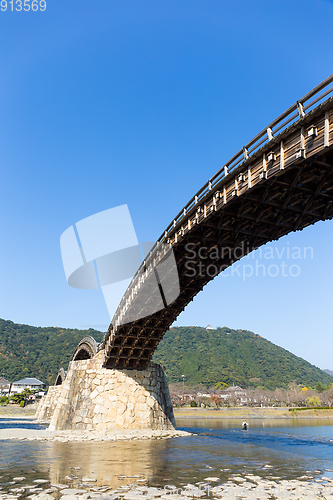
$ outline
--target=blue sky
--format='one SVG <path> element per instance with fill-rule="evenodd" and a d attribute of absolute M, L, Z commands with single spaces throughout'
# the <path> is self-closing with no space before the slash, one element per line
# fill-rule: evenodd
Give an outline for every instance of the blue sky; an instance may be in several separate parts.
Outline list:
<path fill-rule="evenodd" d="M 76 290 L 67 285 L 62 265 L 59 242 L 62 232 L 77 221 L 106 209 L 128 203 L 139 241 L 155 240 L 187 201 L 229 158 L 279 114 L 333 72 L 333 46 L 332 37 L 333 3 L 327 0 L 285 2 L 202 0 L 47 0 L 46 12 L 0 11 L 0 235 L 0 317 L 37 326 L 90 327 L 103 328 L 110 322 L 101 290 Z M 243 278 L 236 273 L 218 277 L 181 313 L 176 325 L 226 326 L 251 330 L 321 367 L 332 369 L 332 290 L 333 274 L 331 257 L 333 222 L 327 221 L 288 236 L 274 243 L 275 260 L 261 258 L 259 263 L 281 265 L 275 253 L 291 247 L 311 247 L 313 258 L 290 260 L 286 264 L 299 266 L 299 276 L 255 277 Z"/>

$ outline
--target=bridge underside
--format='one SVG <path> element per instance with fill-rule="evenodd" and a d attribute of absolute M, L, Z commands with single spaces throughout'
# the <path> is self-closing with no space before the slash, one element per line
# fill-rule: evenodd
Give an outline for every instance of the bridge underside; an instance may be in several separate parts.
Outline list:
<path fill-rule="evenodd" d="M 321 220 L 331 219 L 333 215 L 333 153 L 331 148 L 326 148 L 322 155 L 305 159 L 298 159 L 293 164 L 250 189 L 240 196 L 235 197 L 217 211 L 213 211 L 182 238 L 172 246 L 176 259 L 180 284 L 180 294 L 174 302 L 162 310 L 150 316 L 119 327 L 108 351 L 105 366 L 111 368 L 145 369 L 158 344 L 169 327 L 194 297 L 212 278 L 205 273 L 193 275 L 188 263 L 191 259 L 191 269 L 197 269 L 201 262 L 197 252 L 201 247 L 226 249 L 225 254 L 217 258 L 215 252 L 214 259 L 205 259 L 205 269 L 211 264 L 220 269 L 225 269 L 237 259 L 272 240 L 276 240 L 290 232 L 300 230 Z M 111 324 L 106 338 L 112 334 L 113 328 Z M 184 247 L 190 243 L 191 253 Z M 149 292 L 145 300 L 149 303 Z M 243 255 L 240 254 L 240 248 L 244 249 Z M 197 257 L 193 258 L 194 252 Z"/>

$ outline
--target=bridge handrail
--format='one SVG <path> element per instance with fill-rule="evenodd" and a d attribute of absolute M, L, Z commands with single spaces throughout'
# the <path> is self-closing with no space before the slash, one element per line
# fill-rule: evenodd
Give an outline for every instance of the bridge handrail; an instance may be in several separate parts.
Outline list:
<path fill-rule="evenodd" d="M 250 141 L 223 166 L 209 180 L 190 200 L 176 216 L 171 224 L 167 228 L 157 241 L 161 242 L 169 236 L 169 231 L 173 229 L 188 212 L 194 206 L 217 184 L 242 162 L 259 148 L 264 143 L 270 140 L 268 132 L 270 128 L 272 139 L 274 133 L 279 132 L 294 120 L 302 117 L 303 113 L 331 93 L 333 93 L 333 86 L 323 93 L 319 95 L 312 101 L 305 106 L 303 105 L 310 99 L 333 82 L 333 74 L 326 79 L 291 106 L 283 113 L 266 127 Z M 150 254 L 154 251 L 156 245 L 151 249 Z M 289 120 L 282 122 L 286 117 Z M 274 128 L 279 124 L 281 125 L 277 128 Z"/>
<path fill-rule="evenodd" d="M 293 122 L 295 122 L 305 116 L 305 111 L 311 110 L 311 108 L 333 92 L 333 84 L 330 88 L 326 88 L 333 82 L 333 74 L 332 74 L 291 106 L 283 113 L 273 121 L 252 139 L 213 175 L 190 200 L 176 216 L 156 242 L 134 276 L 118 307 L 114 317 L 116 317 L 118 310 L 130 291 L 132 283 L 135 281 L 139 273 L 146 269 L 158 246 L 162 243 L 167 243 L 169 238 L 182 219 L 214 188 L 225 178 L 240 165 L 254 154 L 263 144 L 267 143 L 274 138 L 274 134 L 282 131 Z M 313 96 L 316 96 L 314 100 L 308 102 Z M 324 92 L 320 93 L 323 89 L 327 89 Z"/>

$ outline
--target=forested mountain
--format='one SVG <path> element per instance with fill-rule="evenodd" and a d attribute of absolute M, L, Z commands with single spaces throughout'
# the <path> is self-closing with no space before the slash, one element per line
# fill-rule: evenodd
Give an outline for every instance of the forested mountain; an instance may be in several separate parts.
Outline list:
<path fill-rule="evenodd" d="M 21 325 L 0 319 L 0 375 L 12 382 L 25 377 L 34 377 L 47 384 L 53 384 L 58 371 L 62 366 L 67 371 L 68 364 L 78 343 L 84 336 L 91 335 L 98 341 L 102 340 L 104 334 L 92 329 L 87 330 L 69 329 L 53 327 L 34 327 L 26 325 Z"/>
<path fill-rule="evenodd" d="M 326 370 L 322 370 L 325 372 L 332 376 L 333 376 L 333 370 L 325 369 Z"/>
<path fill-rule="evenodd" d="M 165 366 L 169 382 L 180 382 L 182 374 L 186 375 L 186 381 L 187 385 L 202 383 L 206 385 L 210 385 L 220 382 L 230 385 L 234 384 L 243 387 L 256 387 L 263 386 L 270 390 L 279 387 L 287 387 L 290 382 L 294 381 L 299 384 L 313 387 L 318 381 L 325 385 L 333 383 L 333 377 L 313 365 L 282 348 L 251 332 L 243 330 L 232 330 L 228 328 L 207 329 L 198 327 L 174 327 L 167 332 L 154 355 L 153 360 Z"/>
<path fill-rule="evenodd" d="M 333 377 L 295 355 L 248 331 L 219 328 L 213 330 L 197 327 L 176 327 L 169 330 L 165 335 L 153 357 L 153 361 L 165 365 L 169 382 L 181 382 L 181 375 L 186 374 L 186 385 L 201 384 L 208 386 L 220 382 L 230 385 L 234 383 L 243 387 L 254 387 L 263 386 L 269 389 L 286 386 L 292 381 L 313 387 L 318 381 L 325 385 L 333 383 Z M 35 327 L 17 324 L 0 319 L 0 375 L 11 382 L 26 377 L 35 377 L 47 384 L 53 384 L 60 366 L 67 370 L 68 364 L 79 341 L 86 335 L 91 335 L 100 343 L 104 334 L 93 329 L 83 330 L 52 327 Z"/>

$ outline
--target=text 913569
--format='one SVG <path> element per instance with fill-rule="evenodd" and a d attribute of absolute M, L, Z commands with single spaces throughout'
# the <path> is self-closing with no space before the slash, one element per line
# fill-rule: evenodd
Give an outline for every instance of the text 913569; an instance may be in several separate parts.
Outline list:
<path fill-rule="evenodd" d="M 1 11 L 35 11 L 33 12 L 40 11 L 46 11 L 46 0 L 11 0 L 9 1 L 5 0 L 0 0 L 0 7 Z"/>

